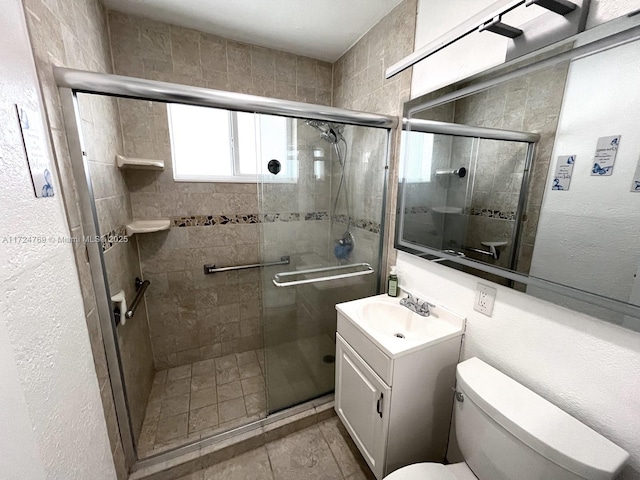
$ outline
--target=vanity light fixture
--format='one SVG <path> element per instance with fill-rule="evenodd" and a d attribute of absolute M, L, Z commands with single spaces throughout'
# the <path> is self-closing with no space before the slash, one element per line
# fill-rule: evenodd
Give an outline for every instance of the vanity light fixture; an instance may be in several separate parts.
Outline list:
<path fill-rule="evenodd" d="M 388 79 L 434 54 L 472 33 L 486 31 L 506 37 L 510 39 L 507 55 L 507 60 L 518 57 L 578 33 L 584 30 L 590 0 L 499 0 L 450 31 L 389 67 L 385 73 L 385 78 Z M 545 8 L 549 12 L 526 23 L 521 28 L 510 25 L 502 21 L 502 16 L 523 5 L 527 7 L 534 5 Z"/>

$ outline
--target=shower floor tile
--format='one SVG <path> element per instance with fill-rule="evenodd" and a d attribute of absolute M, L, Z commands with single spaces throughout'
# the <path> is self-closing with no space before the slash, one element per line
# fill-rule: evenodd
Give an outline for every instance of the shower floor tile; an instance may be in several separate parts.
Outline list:
<path fill-rule="evenodd" d="M 156 372 L 138 445 L 138 455 L 142 458 L 181 446 L 187 443 L 228 430 L 265 417 L 266 413 L 266 403 L 263 350 L 256 350 L 194 363 Z"/>

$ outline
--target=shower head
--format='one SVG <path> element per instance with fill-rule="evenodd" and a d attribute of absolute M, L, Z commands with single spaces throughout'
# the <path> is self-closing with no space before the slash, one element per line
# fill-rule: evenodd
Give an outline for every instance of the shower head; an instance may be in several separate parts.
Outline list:
<path fill-rule="evenodd" d="M 306 124 L 314 128 L 315 128 L 321 132 L 321 138 L 329 143 L 334 144 L 339 143 L 337 142 L 344 139 L 342 135 L 344 129 L 344 125 L 342 124 L 324 122 L 316 120 L 307 120 Z"/>

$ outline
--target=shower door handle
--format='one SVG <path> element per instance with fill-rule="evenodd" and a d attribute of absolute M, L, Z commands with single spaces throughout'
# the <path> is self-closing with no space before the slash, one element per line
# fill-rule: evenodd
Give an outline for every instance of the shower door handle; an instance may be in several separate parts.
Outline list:
<path fill-rule="evenodd" d="M 287 287 L 311 283 L 315 283 L 334 280 L 342 279 L 371 274 L 375 272 L 372 266 L 367 263 L 356 263 L 351 264 L 294 271 L 276 274 L 273 279 L 273 284 L 278 287 Z M 306 279 L 287 281 L 282 281 L 283 277 L 287 277 L 325 272 L 348 269 L 350 268 L 363 268 L 363 270 L 352 272 L 326 276 Z"/>

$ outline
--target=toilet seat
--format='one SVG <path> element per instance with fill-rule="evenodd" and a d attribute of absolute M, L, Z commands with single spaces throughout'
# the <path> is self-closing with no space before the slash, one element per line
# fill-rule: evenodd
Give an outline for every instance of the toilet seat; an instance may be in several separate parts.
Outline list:
<path fill-rule="evenodd" d="M 396 470 L 386 477 L 384 477 L 384 480 L 459 480 L 452 472 L 442 464 L 434 463 L 416 463 Z"/>
<path fill-rule="evenodd" d="M 399 469 L 384 478 L 384 480 L 477 480 L 477 478 L 465 463 L 463 462 L 445 466 L 439 463 L 419 463 L 410 465 Z"/>

